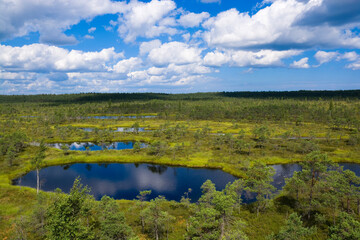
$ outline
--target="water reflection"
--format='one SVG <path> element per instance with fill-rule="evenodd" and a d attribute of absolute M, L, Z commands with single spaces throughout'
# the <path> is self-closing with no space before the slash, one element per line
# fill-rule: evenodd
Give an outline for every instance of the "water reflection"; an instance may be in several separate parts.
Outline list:
<path fill-rule="evenodd" d="M 201 186 L 207 179 L 211 179 L 216 185 L 217 189 L 223 189 L 227 183 L 235 180 L 235 177 L 220 170 L 204 169 L 196 169 L 145 164 L 74 164 L 65 169 L 64 166 L 55 166 L 41 169 L 40 174 L 40 179 L 44 179 L 42 185 L 42 189 L 46 191 L 52 191 L 57 188 L 62 189 L 65 193 L 69 191 L 76 177 L 80 176 L 83 184 L 88 185 L 91 189 L 91 193 L 96 199 L 100 199 L 103 195 L 107 195 L 117 199 L 134 199 L 138 195 L 139 191 L 150 189 L 152 190 L 151 199 L 161 194 L 170 200 L 180 200 L 182 195 L 191 187 L 193 190 L 190 196 L 195 202 L 201 195 Z M 22 177 L 21 184 L 18 180 L 14 180 L 14 184 L 25 186 L 36 187 L 36 172 L 31 172 Z"/>
<path fill-rule="evenodd" d="M 103 195 L 107 195 L 117 199 L 134 199 L 140 191 L 152 189 L 151 199 L 159 195 L 163 195 L 169 200 L 174 200 L 179 201 L 184 194 L 189 188 L 193 189 L 189 197 L 196 202 L 201 195 L 201 185 L 208 179 L 215 183 L 217 189 L 220 190 L 224 188 L 228 182 L 232 182 L 237 178 L 220 170 L 210 169 L 198 169 L 147 164 L 103 164 L 78 164 L 48 167 L 40 170 L 41 188 L 46 191 L 51 191 L 57 188 L 61 189 L 65 192 L 69 192 L 75 178 L 80 176 L 83 184 L 88 185 L 91 189 L 91 193 L 96 199 L 100 199 Z M 285 178 L 289 178 L 293 176 L 294 171 L 301 171 L 301 166 L 297 164 L 286 164 L 284 165 L 273 165 L 276 172 L 274 176 L 274 180 L 272 184 L 279 190 L 285 185 Z M 34 171 L 27 174 L 20 179 L 14 180 L 14 184 L 25 186 L 36 187 L 36 172 Z M 340 165 L 355 172 L 359 177 L 360 173 L 360 164 L 345 163 Z M 255 200 L 251 198 L 243 199 L 246 204 Z"/>
<path fill-rule="evenodd" d="M 141 127 L 136 129 L 134 128 L 118 127 L 119 128 L 113 129 L 110 131 L 117 132 L 123 132 L 127 133 L 140 132 L 148 132 L 151 130 L 145 130 L 145 128 Z M 96 128 L 79 128 L 82 130 L 86 132 L 93 132 L 97 130 Z"/>
<path fill-rule="evenodd" d="M 115 132 L 147 132 L 150 130 L 144 130 L 146 129 L 142 127 L 136 128 L 128 128 L 120 127 L 116 129 Z"/>
<path fill-rule="evenodd" d="M 56 143 L 48 144 L 49 147 L 53 147 L 59 149 L 64 149 L 64 147 L 68 148 L 69 150 L 84 151 L 90 151 L 111 150 L 116 150 L 133 149 L 134 143 L 135 142 L 119 142 L 105 143 L 99 144 L 101 143 L 83 142 L 76 142 L 72 143 Z M 139 147 L 144 148 L 147 146 L 145 143 L 141 143 Z"/>
<path fill-rule="evenodd" d="M 168 167 L 164 165 L 150 165 L 146 167 L 153 173 L 158 173 L 160 175 L 166 171 Z"/>
<path fill-rule="evenodd" d="M 91 118 L 96 119 L 136 119 L 141 118 L 139 119 L 144 118 L 155 118 L 158 116 L 152 115 L 146 115 L 142 116 L 138 115 L 140 116 L 90 116 L 86 118 L 91 119 Z"/>
<path fill-rule="evenodd" d="M 354 172 L 357 176 L 360 176 L 360 164 L 352 163 L 343 163 L 339 165 L 343 166 L 343 169 L 346 170 L 350 170 Z"/>
<path fill-rule="evenodd" d="M 273 178 L 274 180 L 272 184 L 277 189 L 282 189 L 282 188 L 285 184 L 285 180 L 286 178 L 290 178 L 292 177 L 294 172 L 297 171 L 301 171 L 302 167 L 298 164 L 280 164 L 278 165 L 272 165 L 272 166 L 275 170 L 275 174 Z"/>

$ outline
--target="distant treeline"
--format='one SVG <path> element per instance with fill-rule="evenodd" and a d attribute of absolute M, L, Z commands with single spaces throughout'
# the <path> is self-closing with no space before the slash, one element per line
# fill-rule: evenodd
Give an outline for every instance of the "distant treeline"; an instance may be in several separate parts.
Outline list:
<path fill-rule="evenodd" d="M 210 100 L 226 98 L 243 98 L 266 99 L 335 99 L 360 99 L 360 90 L 347 90 L 325 91 L 313 91 L 301 90 L 299 91 L 271 91 L 253 92 L 249 91 L 233 92 L 214 92 L 200 93 L 178 94 L 152 93 L 90 93 L 68 94 L 59 94 L 21 95 L 0 95 L 0 103 L 42 102 L 61 103 L 78 103 L 93 102 L 110 101 L 114 102 L 123 101 L 136 101 L 159 100 L 191 100 L 195 101 L 200 100 Z"/>

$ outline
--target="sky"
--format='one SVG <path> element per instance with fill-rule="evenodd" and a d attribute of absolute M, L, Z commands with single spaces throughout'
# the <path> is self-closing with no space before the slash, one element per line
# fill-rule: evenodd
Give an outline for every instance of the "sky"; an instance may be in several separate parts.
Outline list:
<path fill-rule="evenodd" d="M 0 94 L 50 94 L 90 92 L 154 92 L 175 93 L 231 91 L 336 90 L 360 89 L 360 0 L 161 0 L 137 1 L 85 0 L 0 0 Z"/>

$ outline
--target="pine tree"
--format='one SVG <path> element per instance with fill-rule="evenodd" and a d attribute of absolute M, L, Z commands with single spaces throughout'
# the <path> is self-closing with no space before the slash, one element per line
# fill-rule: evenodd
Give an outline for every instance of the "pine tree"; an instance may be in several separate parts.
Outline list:
<path fill-rule="evenodd" d="M 263 163 L 259 161 L 255 161 L 253 166 L 247 170 L 247 174 L 248 178 L 246 180 L 246 184 L 245 190 L 256 195 L 256 205 L 257 217 L 259 214 L 260 210 L 265 209 L 275 189 L 276 188 L 270 184 L 273 180 L 272 176 L 273 176 L 275 172 L 273 168 L 267 166 Z"/>
<path fill-rule="evenodd" d="M 303 222 L 301 221 L 301 217 L 299 216 L 295 213 L 292 213 L 286 221 L 285 225 L 280 229 L 279 233 L 270 235 L 268 238 L 270 240 L 304 240 L 309 239 L 309 238 L 316 230 L 316 228 L 309 228 L 303 227 Z"/>
<path fill-rule="evenodd" d="M 349 214 L 342 212 L 339 217 L 336 225 L 330 227 L 329 240 L 351 240 L 360 239 L 360 222 L 358 221 Z"/>
<path fill-rule="evenodd" d="M 169 228 L 169 223 L 175 220 L 175 218 L 162 209 L 162 205 L 166 200 L 164 197 L 160 196 L 150 201 L 147 208 L 143 210 L 141 214 L 144 216 L 145 220 L 145 225 L 147 225 L 149 229 L 153 234 L 156 240 L 160 240 L 159 239 L 162 234 L 168 234 Z"/>
<path fill-rule="evenodd" d="M 72 240 L 76 239 L 78 240 L 82 239 L 87 240 L 95 238 L 93 228 L 94 230 L 94 224 L 89 217 L 91 217 L 90 210 L 94 208 L 91 204 L 89 193 L 90 189 L 80 183 L 80 179 L 77 178 L 74 183 L 69 195 L 64 195 L 58 192 L 53 202 L 48 209 L 46 214 L 47 222 L 46 226 L 48 239 L 57 240 Z"/>
<path fill-rule="evenodd" d="M 43 140 L 42 140 L 40 144 L 40 146 L 34 158 L 32 159 L 31 164 L 36 168 L 37 178 L 37 194 L 39 193 L 40 185 L 40 178 L 39 174 L 40 168 L 45 158 L 46 146 Z"/>
<path fill-rule="evenodd" d="M 100 240 L 125 240 L 129 238 L 132 234 L 131 228 L 126 224 L 124 214 L 120 210 L 115 200 L 107 196 L 103 196 L 100 202 L 101 209 L 100 226 Z"/>

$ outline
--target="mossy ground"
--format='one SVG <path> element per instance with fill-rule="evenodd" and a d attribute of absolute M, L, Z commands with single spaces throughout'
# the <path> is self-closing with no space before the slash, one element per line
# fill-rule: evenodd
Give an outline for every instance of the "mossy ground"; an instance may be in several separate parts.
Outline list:
<path fill-rule="evenodd" d="M 46 138 L 47 142 L 99 141 L 99 136 L 94 133 L 85 133 L 77 128 L 89 127 L 101 129 L 123 127 L 131 127 L 136 123 L 149 130 L 155 130 L 165 126 L 169 128 L 179 125 L 186 127 L 188 133 L 180 139 L 176 136 L 169 138 L 154 136 L 154 132 L 132 133 L 113 133 L 110 141 L 140 141 L 150 143 L 157 140 L 168 142 L 169 149 L 160 155 L 149 155 L 146 148 L 136 152 L 129 150 L 120 151 L 112 150 L 88 152 L 70 151 L 66 154 L 61 150 L 48 148 L 43 167 L 55 165 L 78 163 L 149 163 L 204 168 L 217 168 L 239 177 L 244 175 L 243 168 L 251 164 L 251 160 L 257 159 L 269 164 L 278 164 L 293 163 L 303 161 L 305 154 L 291 151 L 282 146 L 297 140 L 291 139 L 282 140 L 282 136 L 287 132 L 295 132 L 302 137 L 309 138 L 319 146 L 320 150 L 327 153 L 330 159 L 336 162 L 353 162 L 360 163 L 360 151 L 359 146 L 347 145 L 347 140 L 352 130 L 346 128 L 334 130 L 325 125 L 310 123 L 303 123 L 298 126 L 292 122 L 272 123 L 274 122 L 261 123 L 271 129 L 271 136 L 263 148 L 253 148 L 251 154 L 234 154 L 226 148 L 219 150 L 213 149 L 211 139 L 218 134 L 229 133 L 235 137 L 239 135 L 240 130 L 244 131 L 245 139 L 250 140 L 254 138 L 253 130 L 260 124 L 246 122 L 228 121 L 172 121 L 157 119 L 123 119 L 115 120 L 84 119 L 65 123 L 59 126 L 49 126 L 53 131 L 50 138 Z M 29 215 L 36 201 L 36 191 L 30 188 L 11 185 L 12 180 L 34 169 L 30 162 L 37 150 L 37 146 L 28 146 L 18 157 L 13 166 L 9 167 L 5 161 L 1 161 L 0 172 L 0 237 L 5 239 L 13 229 L 14 220 L 21 215 Z M 269 234 L 277 231 L 283 224 L 290 211 L 279 211 L 275 205 L 258 217 L 246 205 L 239 215 L 247 224 L 245 231 L 251 239 L 263 239 Z M 179 203 L 168 201 L 167 209 L 176 219 L 169 239 L 183 239 L 186 227 L 186 220 L 189 216 L 189 212 Z M 137 233 L 141 233 L 137 222 L 136 213 L 132 212 L 133 201 L 125 200 L 117 200 L 120 206 L 126 214 L 127 220 Z M 29 135 L 33 140 L 43 133 L 34 131 L 37 125 L 36 119 L 31 119 L 19 129 Z M 210 134 L 198 144 L 195 144 L 193 133 L 202 128 L 210 128 Z M 61 127 L 69 127 L 73 128 L 63 136 L 55 131 Z M 182 152 L 174 154 L 171 149 L 178 144 L 184 144 Z M 324 239 L 324 233 L 320 230 L 312 239 Z M 139 234 L 143 240 L 146 236 Z"/>

